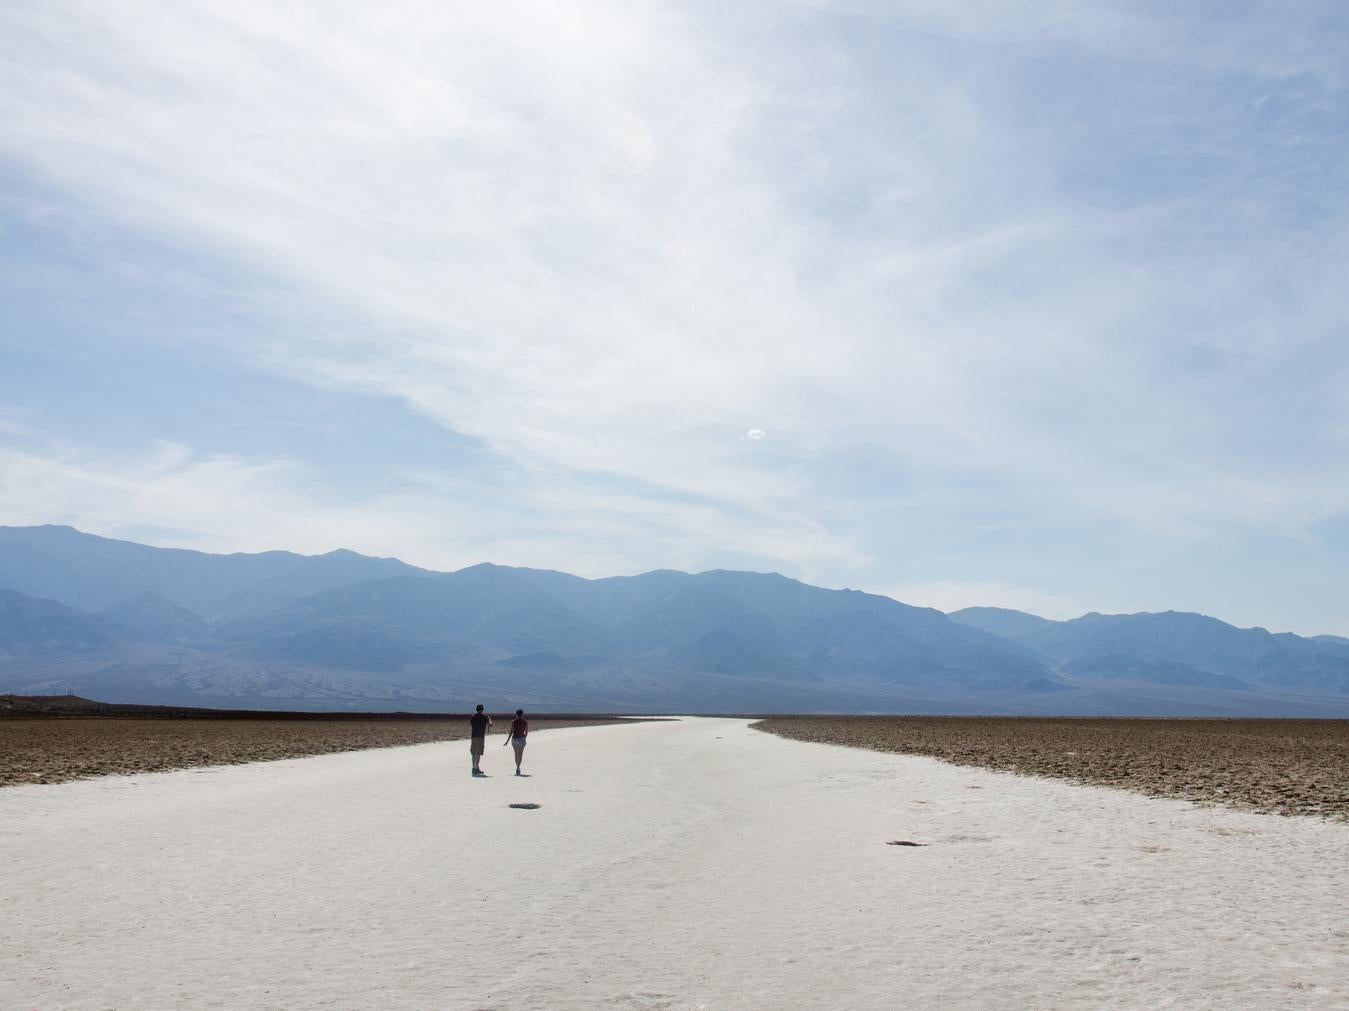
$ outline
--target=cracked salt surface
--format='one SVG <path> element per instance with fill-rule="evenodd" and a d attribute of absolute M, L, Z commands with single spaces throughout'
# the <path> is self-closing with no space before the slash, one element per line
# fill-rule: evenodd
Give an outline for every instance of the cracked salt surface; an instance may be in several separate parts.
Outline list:
<path fill-rule="evenodd" d="M 931 759 L 793 742 L 748 729 L 742 721 L 705 720 L 553 730 L 530 737 L 531 779 L 465 777 L 465 741 L 227 767 L 208 777 L 177 771 L 0 791 L 0 1007 L 456 1008 L 1077 1007 L 1343 1007 L 1349 998 L 1349 825 L 1211 809 L 1098 788 L 944 765 Z M 540 804 L 527 818 L 507 805 Z M 900 850 L 887 840 L 927 843 Z"/>

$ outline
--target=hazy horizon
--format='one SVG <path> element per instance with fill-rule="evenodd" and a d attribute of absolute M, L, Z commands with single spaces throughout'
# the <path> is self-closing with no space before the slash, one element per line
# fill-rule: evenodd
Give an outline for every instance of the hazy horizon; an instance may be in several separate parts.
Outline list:
<path fill-rule="evenodd" d="M 787 578 L 797 578 L 772 570 L 727 569 L 723 567 L 699 570 L 676 569 L 670 566 L 657 566 L 651 569 L 585 575 L 554 569 L 545 570 L 562 572 L 590 581 L 611 578 L 629 578 L 660 571 L 670 571 L 693 575 L 717 571 L 738 571 L 769 575 L 783 575 Z M 1293 630 L 1271 627 L 1265 625 L 1241 626 L 1229 621 L 1221 615 L 1208 614 L 1191 608 L 1176 607 L 1165 609 L 1146 609 L 1135 612 L 1106 612 L 1091 608 L 1081 612 L 1059 617 L 1019 608 L 1010 609 L 1057 621 L 1069 620 L 1093 613 L 1110 615 L 1116 614 L 1159 613 L 1168 610 L 1186 613 L 1196 613 L 1215 618 L 1240 628 L 1261 628 L 1274 633 L 1287 632 Z M 434 572 L 452 573 L 482 565 L 505 565 L 490 559 L 480 559 L 452 569 L 441 569 L 421 563 L 415 560 L 394 555 L 375 553 L 368 556 L 374 558 L 390 558 Z M 890 597 L 900 602 L 917 606 L 933 606 L 919 602 L 897 598 L 863 586 L 827 586 L 802 580 L 809 585 L 831 590 L 853 590 Z M 261 553 L 272 550 L 289 552 L 312 557 L 330 552 L 300 552 L 281 547 L 243 554 Z M 942 612 L 948 614 L 969 607 L 1000 607 L 996 605 L 974 603 Z M 150 547 L 174 548 L 179 546 L 170 544 L 156 544 L 146 541 L 130 541 Z M 1334 631 L 1293 633 L 1304 636 L 1329 635 L 1342 635 Z M 506 567 L 541 570 L 545 567 L 520 564 Z M 102 537 L 106 535 L 71 527 L 78 532 Z M 338 547 L 330 550 L 335 551 L 352 550 L 347 548 Z M 212 554 L 230 554 L 223 552 L 205 552 Z M 126 538 L 110 538 L 116 540 L 126 540 Z M 0 524 L 0 529 L 4 529 L 6 525 Z M 62 524 L 46 524 L 56 526 Z"/>

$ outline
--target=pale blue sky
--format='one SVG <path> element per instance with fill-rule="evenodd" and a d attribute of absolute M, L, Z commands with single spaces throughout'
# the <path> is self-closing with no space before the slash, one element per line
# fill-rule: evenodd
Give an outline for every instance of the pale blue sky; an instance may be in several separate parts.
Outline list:
<path fill-rule="evenodd" d="M 66 522 L 96 533 L 214 551 L 348 548 L 447 569 L 486 560 L 602 576 L 660 567 L 777 570 L 821 585 L 857 587 L 947 609 L 989 603 L 1065 618 L 1087 611 L 1196 610 L 1277 630 L 1349 634 L 1349 177 L 1349 12 L 1340 4 L 1069 2 L 682 4 L 231 3 L 8 4 L 0 15 L 0 523 Z"/>

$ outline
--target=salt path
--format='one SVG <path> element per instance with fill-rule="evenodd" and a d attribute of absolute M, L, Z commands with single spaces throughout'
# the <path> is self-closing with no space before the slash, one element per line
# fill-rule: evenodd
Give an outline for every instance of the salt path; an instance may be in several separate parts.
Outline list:
<path fill-rule="evenodd" d="M 902 756 L 785 741 L 733 720 L 691 719 L 674 722 L 555 730 L 535 735 L 526 757 L 531 778 L 510 777 L 509 750 L 490 740 L 484 780 L 470 778 L 465 741 L 0 791 L 0 1008 L 859 1008 L 1346 1007 L 1349 992 L 1349 825 L 1240 813 Z"/>

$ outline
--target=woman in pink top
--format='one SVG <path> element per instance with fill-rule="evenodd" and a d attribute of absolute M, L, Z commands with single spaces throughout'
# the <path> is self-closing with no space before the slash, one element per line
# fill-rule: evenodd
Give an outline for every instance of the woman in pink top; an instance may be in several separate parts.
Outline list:
<path fill-rule="evenodd" d="M 521 771 L 521 764 L 529 727 L 528 722 L 524 717 L 522 709 L 517 709 L 510 728 L 510 734 L 508 740 L 514 749 L 516 768 L 515 775 L 519 776 L 523 775 Z"/>

